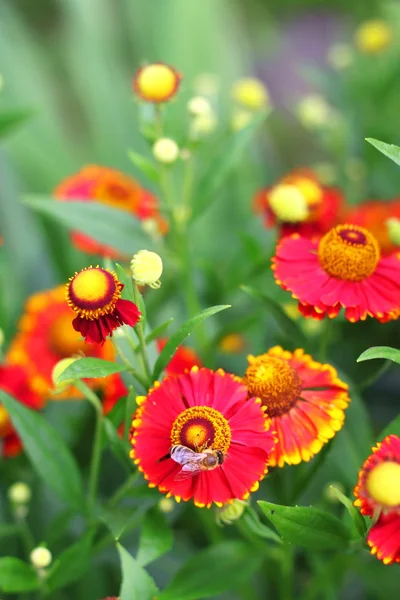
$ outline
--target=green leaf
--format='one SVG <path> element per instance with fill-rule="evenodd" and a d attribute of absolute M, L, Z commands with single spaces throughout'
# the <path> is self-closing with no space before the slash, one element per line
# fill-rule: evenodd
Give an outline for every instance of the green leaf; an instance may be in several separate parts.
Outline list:
<path fill-rule="evenodd" d="M 0 591 L 7 593 L 16 593 L 33 591 L 38 589 L 40 584 L 38 577 L 33 567 L 18 559 L 13 557 L 2 557 L 0 560 Z"/>
<path fill-rule="evenodd" d="M 0 539 L 17 535 L 20 533 L 20 529 L 19 525 L 15 524 L 5 524 L 1 523 L 0 526 Z"/>
<path fill-rule="evenodd" d="M 360 535 L 363 539 L 367 531 L 367 527 L 364 518 L 354 505 L 353 502 L 338 489 L 331 484 L 330 490 L 346 508 L 351 518 L 354 527 L 356 532 Z"/>
<path fill-rule="evenodd" d="M 117 263 L 116 262 L 115 268 L 118 278 L 124 286 L 121 296 L 124 299 L 134 302 L 133 285 L 132 279 L 124 267 Z"/>
<path fill-rule="evenodd" d="M 163 513 L 156 507 L 149 510 L 144 519 L 141 531 L 137 556 L 137 561 L 141 566 L 145 566 L 160 557 L 171 549 L 173 542 L 173 536 L 172 531 Z"/>
<path fill-rule="evenodd" d="M 27 408 L 0 389 L 0 400 L 9 414 L 13 424 L 23 443 L 24 448 L 35 469 L 49 487 L 56 493 L 69 505 L 80 511 L 84 510 L 85 504 L 82 487 L 82 483 L 77 465 L 70 451 L 63 441 L 61 435 L 49 425 L 42 415 Z"/>
<path fill-rule="evenodd" d="M 151 160 L 131 150 L 128 151 L 128 156 L 132 163 L 150 180 L 158 183 L 160 178 L 159 172 L 157 168 Z"/>
<path fill-rule="evenodd" d="M 154 245 L 152 241 L 145 233 L 138 219 L 128 212 L 116 209 L 94 201 L 87 202 L 79 201 L 58 201 L 50 197 L 35 195 L 25 196 L 23 201 L 27 206 L 40 213 L 56 220 L 64 225 L 69 229 L 83 233 L 97 241 L 109 246 L 125 255 L 130 256 L 143 248 L 151 249 Z"/>
<path fill-rule="evenodd" d="M 131 531 L 140 525 L 143 519 L 143 516 L 148 507 L 144 506 L 137 508 L 118 506 L 120 507 L 112 508 L 104 507 L 102 508 L 100 517 L 112 534 L 115 540 L 119 540 L 127 528 Z"/>
<path fill-rule="evenodd" d="M 55 561 L 46 579 L 46 585 L 51 592 L 79 580 L 89 568 L 91 557 L 92 539 L 93 537 L 91 533 L 86 533 L 79 541 L 72 545 L 59 556 Z"/>
<path fill-rule="evenodd" d="M 158 600 L 196 600 L 216 596 L 226 591 L 232 590 L 236 591 L 241 582 L 248 581 L 253 573 L 258 570 L 263 560 L 263 554 L 243 541 L 225 541 L 203 550 L 192 556 L 176 574 L 172 581 L 162 593 L 158 596 Z"/>
<path fill-rule="evenodd" d="M 340 520 L 333 516 L 320 510 L 310 507 L 294 506 L 296 507 L 278 505 L 263 501 L 259 501 L 258 503 L 265 515 L 272 523 L 282 537 L 284 542 L 291 543 L 303 547 L 315 550 L 338 549 L 343 549 L 347 547 L 350 539 L 350 533 Z"/>
<path fill-rule="evenodd" d="M 173 320 L 173 316 L 170 319 L 156 327 L 145 337 L 146 345 L 162 336 L 166 331 L 169 327 Z"/>
<path fill-rule="evenodd" d="M 225 146 L 219 153 L 219 159 L 210 162 L 210 167 L 198 183 L 197 190 L 194 195 L 196 202 L 193 211 L 192 219 L 197 218 L 208 209 L 215 199 L 227 177 L 241 160 L 248 147 L 252 141 L 256 131 L 270 113 L 264 111 L 257 114 L 249 124 L 241 130 L 230 135 L 227 140 Z"/>
<path fill-rule="evenodd" d="M 160 354 L 155 364 L 153 374 L 153 379 L 156 380 L 160 375 L 172 358 L 180 344 L 191 334 L 193 330 L 205 320 L 215 314 L 230 307 L 230 305 L 218 305 L 206 309 L 194 317 L 185 322 L 169 339 Z"/>
<path fill-rule="evenodd" d="M 108 361 L 99 358 L 85 357 L 77 360 L 67 367 L 58 377 L 58 383 L 71 379 L 83 379 L 100 378 L 125 371 L 129 370 L 129 367 L 116 362 Z"/>
<path fill-rule="evenodd" d="M 150 576 L 128 552 L 126 549 L 119 544 L 116 545 L 120 556 L 122 567 L 122 583 L 119 596 L 119 600 L 152 600 L 158 594 L 158 590 L 154 581 Z"/>
<path fill-rule="evenodd" d="M 130 446 L 127 440 L 124 441 L 118 434 L 114 426 L 108 418 L 104 418 L 104 430 L 106 434 L 111 450 L 115 456 L 121 463 L 124 466 L 130 471 L 132 470 L 134 465 L 132 460 L 129 457 Z"/>
<path fill-rule="evenodd" d="M 298 342 L 305 343 L 305 337 L 299 325 L 288 316 L 284 311 L 281 305 L 271 298 L 264 294 L 254 289 L 247 286 L 241 286 L 241 288 L 244 292 L 261 301 L 265 307 L 272 315 L 283 334 L 287 337 Z"/>
<path fill-rule="evenodd" d="M 390 360 L 397 363 L 400 363 L 400 350 L 393 348 L 385 346 L 377 346 L 369 348 L 365 351 L 358 357 L 357 362 L 362 362 L 368 360 L 380 358 Z"/>
<path fill-rule="evenodd" d="M 34 113 L 32 110 L 26 109 L 15 109 L 11 110 L 4 110 L 0 112 L 0 137 L 6 136 L 9 132 L 18 127 L 22 125 L 32 117 Z"/>
<path fill-rule="evenodd" d="M 386 436 L 391 435 L 395 435 L 400 437 L 400 415 L 399 415 L 389 423 L 380 433 L 377 438 L 378 442 L 379 441 L 383 440 Z"/>
<path fill-rule="evenodd" d="M 398 165 L 400 165 L 400 147 L 392 144 L 388 144 L 373 138 L 366 138 L 366 141 L 372 145 L 382 153 L 393 161 Z"/>

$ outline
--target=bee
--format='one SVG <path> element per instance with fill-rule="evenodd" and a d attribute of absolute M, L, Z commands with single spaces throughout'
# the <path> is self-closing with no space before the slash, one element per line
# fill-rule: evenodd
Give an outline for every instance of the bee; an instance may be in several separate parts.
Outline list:
<path fill-rule="evenodd" d="M 202 472 L 210 471 L 220 466 L 224 462 L 225 456 L 221 450 L 206 449 L 201 452 L 197 452 L 183 445 L 175 445 L 171 447 L 168 457 L 172 458 L 177 463 L 183 467 L 181 469 L 174 478 L 177 482 L 194 476 Z"/>

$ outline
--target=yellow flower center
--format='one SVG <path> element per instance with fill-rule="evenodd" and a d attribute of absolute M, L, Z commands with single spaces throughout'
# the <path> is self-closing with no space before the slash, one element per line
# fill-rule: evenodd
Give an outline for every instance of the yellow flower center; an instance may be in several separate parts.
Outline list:
<path fill-rule="evenodd" d="M 115 305 L 121 294 L 122 286 L 115 273 L 106 270 L 98 267 L 89 267 L 76 274 L 71 278 L 67 285 L 67 301 L 70 307 L 80 316 L 89 319 L 96 319 L 100 316 L 113 312 Z"/>
<path fill-rule="evenodd" d="M 321 202 L 323 194 L 322 190 L 319 184 L 311 179 L 304 177 L 296 179 L 295 185 L 301 192 L 306 200 L 308 206 L 313 207 Z"/>
<path fill-rule="evenodd" d="M 225 417 L 216 409 L 206 406 L 195 406 L 187 409 L 180 414 L 173 424 L 171 432 L 171 445 L 182 445 L 197 451 L 201 451 L 206 448 L 211 448 L 216 450 L 220 450 L 224 453 L 228 450 L 231 440 L 231 432 L 229 424 Z"/>
<path fill-rule="evenodd" d="M 392 461 L 386 461 L 388 462 L 383 462 L 374 467 L 367 476 L 366 487 L 372 498 L 378 503 L 384 506 L 391 507 L 400 505 L 400 464 Z"/>
<path fill-rule="evenodd" d="M 268 104 L 269 100 L 268 90 L 267 89 L 263 82 L 255 78 L 246 78 L 238 81 L 233 85 L 232 92 L 233 98 L 241 105 L 251 110 L 257 110 L 261 109 Z"/>
<path fill-rule="evenodd" d="M 248 357 L 249 365 L 244 376 L 243 381 L 247 387 L 250 396 L 260 398 L 264 406 L 267 406 L 267 415 L 271 417 L 279 416 L 287 412 L 296 402 L 301 394 L 302 384 L 299 376 L 295 369 L 285 359 L 264 354 L 256 357 L 252 356 Z"/>
<path fill-rule="evenodd" d="M 300 189 L 296 185 L 283 183 L 276 186 L 270 191 L 268 199 L 271 209 L 280 221 L 295 223 L 305 221 L 309 214 L 306 198 Z"/>
<path fill-rule="evenodd" d="M 140 94 L 145 100 L 152 101 L 161 101 L 166 100 L 175 92 L 179 78 L 176 72 L 168 66 L 163 64 L 152 64 L 142 68 L 139 72 L 136 79 L 136 85 Z"/>
<path fill-rule="evenodd" d="M 360 281 L 370 276 L 375 270 L 380 258 L 380 250 L 378 242 L 372 234 L 367 230 L 361 227 L 354 225 L 339 225 L 327 233 L 320 241 L 318 249 L 318 255 L 319 261 L 322 267 L 329 275 L 343 280 L 356 281 Z"/>
<path fill-rule="evenodd" d="M 80 334 L 75 331 L 73 327 L 70 314 L 63 314 L 56 319 L 52 325 L 49 334 L 49 344 L 52 350 L 60 357 L 68 357 L 83 351 L 86 347 L 85 343 L 81 338 Z"/>

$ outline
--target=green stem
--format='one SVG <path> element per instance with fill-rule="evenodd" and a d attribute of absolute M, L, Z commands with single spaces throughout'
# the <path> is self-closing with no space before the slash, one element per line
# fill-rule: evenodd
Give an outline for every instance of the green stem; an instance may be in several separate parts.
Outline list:
<path fill-rule="evenodd" d="M 326 318 L 325 323 L 324 331 L 322 333 L 319 352 L 319 358 L 320 362 L 324 363 L 326 361 L 328 349 L 329 345 L 332 340 L 332 323 L 330 323 L 330 319 Z"/>
<path fill-rule="evenodd" d="M 20 538 L 23 545 L 26 556 L 29 560 L 30 552 L 35 548 L 35 543 L 33 535 L 27 522 L 25 518 L 18 522 Z"/>
<path fill-rule="evenodd" d="M 140 354 L 142 361 L 143 366 L 148 382 L 147 389 L 152 382 L 152 373 L 148 359 L 147 350 L 142 322 L 140 320 L 136 325 L 135 329 L 138 337 L 140 349 Z M 133 284 L 134 302 L 138 307 L 140 303 L 140 294 L 137 283 L 133 280 Z"/>
<path fill-rule="evenodd" d="M 130 475 L 122 485 L 118 488 L 114 494 L 110 499 L 107 505 L 110 509 L 111 508 L 115 507 L 128 491 L 132 488 L 134 484 L 140 476 L 140 472 L 137 470 Z"/>
<path fill-rule="evenodd" d="M 282 550 L 280 563 L 279 586 L 279 600 L 292 600 L 293 596 L 293 551 L 290 546 L 285 544 L 281 548 Z"/>
<path fill-rule="evenodd" d="M 146 391 L 149 387 L 149 382 L 147 378 L 142 375 L 132 366 L 127 358 L 119 347 L 116 341 L 113 341 L 114 349 L 115 347 L 116 352 L 121 359 L 123 363 L 127 366 L 132 374 L 137 380 L 144 388 Z M 140 351 L 140 346 L 136 349 L 135 347 L 135 351 Z M 127 338 L 129 343 L 129 338 Z"/>

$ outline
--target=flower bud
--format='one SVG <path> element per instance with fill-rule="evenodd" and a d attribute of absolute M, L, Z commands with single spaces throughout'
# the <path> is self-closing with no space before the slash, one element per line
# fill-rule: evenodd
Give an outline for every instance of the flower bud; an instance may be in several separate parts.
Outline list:
<path fill-rule="evenodd" d="M 260 110 L 269 104 L 269 95 L 266 87 L 263 82 L 256 78 L 245 78 L 237 81 L 233 86 L 232 91 L 232 95 L 235 101 L 250 110 Z"/>
<path fill-rule="evenodd" d="M 191 124 L 191 138 L 198 138 L 207 135 L 211 133 L 215 130 L 217 124 L 217 120 L 214 113 L 211 109 L 209 113 L 204 113 L 199 115 L 194 118 Z"/>
<path fill-rule="evenodd" d="M 137 95 L 147 102 L 159 103 L 168 101 L 177 93 L 182 77 L 174 68 L 162 63 L 155 63 L 144 66 L 138 70 L 134 78 L 133 86 Z"/>
<path fill-rule="evenodd" d="M 164 498 L 161 498 L 158 504 L 158 506 L 161 512 L 166 513 L 172 513 L 176 504 L 174 500 L 172 498 L 168 498 L 162 497 Z"/>
<path fill-rule="evenodd" d="M 52 558 L 51 552 L 47 548 L 43 547 L 37 547 L 32 551 L 30 555 L 30 559 L 31 563 L 34 568 L 39 570 L 43 569 L 47 567 L 51 564 Z"/>
<path fill-rule="evenodd" d="M 327 59 L 328 63 L 336 70 L 341 70 L 345 69 L 350 66 L 354 59 L 354 54 L 352 48 L 347 44 L 341 43 L 337 43 L 332 45 L 328 52 Z"/>
<path fill-rule="evenodd" d="M 224 336 L 219 342 L 218 347 L 221 352 L 229 354 L 233 354 L 241 352 L 245 348 L 246 344 L 244 337 L 240 334 L 236 333 L 232 333 Z"/>
<path fill-rule="evenodd" d="M 337 490 L 343 494 L 345 494 L 345 489 L 343 485 L 339 482 L 331 482 L 327 484 L 326 485 L 323 490 L 323 495 L 325 499 L 329 502 L 333 504 L 337 504 L 340 503 L 340 499 L 338 497 L 335 493 L 333 488 L 337 489 Z"/>
<path fill-rule="evenodd" d="M 171 164 L 176 161 L 179 155 L 179 148 L 176 142 L 169 138 L 159 138 L 153 146 L 153 155 L 158 162 L 166 164 Z"/>
<path fill-rule="evenodd" d="M 389 237 L 392 243 L 400 246 L 400 220 L 394 217 L 387 219 L 386 224 L 387 228 Z"/>
<path fill-rule="evenodd" d="M 161 257 L 156 253 L 146 250 L 141 250 L 134 255 L 130 263 L 132 275 L 135 282 L 140 285 L 148 285 L 154 289 L 158 289 L 161 285 L 160 279 L 163 269 L 163 265 Z"/>
<path fill-rule="evenodd" d="M 203 115 L 210 113 L 212 109 L 210 103 L 206 97 L 200 96 L 195 96 L 188 101 L 187 106 L 189 113 L 195 116 Z"/>
<path fill-rule="evenodd" d="M 389 46 L 393 39 L 393 31 L 390 25 L 381 19 L 374 19 L 363 22 L 356 31 L 355 36 L 355 43 L 359 50 L 361 52 L 365 54 L 376 54 L 381 52 Z"/>
<path fill-rule="evenodd" d="M 23 482 L 15 482 L 8 490 L 8 497 L 10 502 L 14 505 L 24 505 L 29 503 L 31 499 L 31 490 L 29 486 Z"/>
<path fill-rule="evenodd" d="M 332 108 L 326 101 L 324 97 L 318 94 L 311 94 L 304 97 L 298 104 L 296 110 L 297 115 L 300 122 L 304 127 L 312 129 L 321 127 L 329 123 L 330 120 L 333 113 Z"/>
<path fill-rule="evenodd" d="M 57 393 L 61 393 L 67 388 L 74 383 L 74 379 L 68 379 L 59 383 L 58 380 L 60 376 L 65 370 L 68 367 L 76 361 L 79 357 L 71 357 L 65 358 L 60 360 L 53 368 L 51 378 L 52 376 L 52 381 L 55 389 L 53 390 Z"/>
<path fill-rule="evenodd" d="M 269 205 L 276 216 L 280 221 L 293 223 L 305 221 L 307 218 L 309 213 L 306 199 L 304 195 L 296 185 L 283 183 L 276 186 L 270 191 L 269 198 Z"/>
<path fill-rule="evenodd" d="M 240 519 L 245 509 L 248 505 L 247 501 L 237 499 L 233 499 L 232 503 L 228 503 L 223 506 L 217 510 L 217 514 L 216 519 L 218 524 L 221 525 L 225 524 L 228 525 L 232 524 L 236 520 Z"/>

